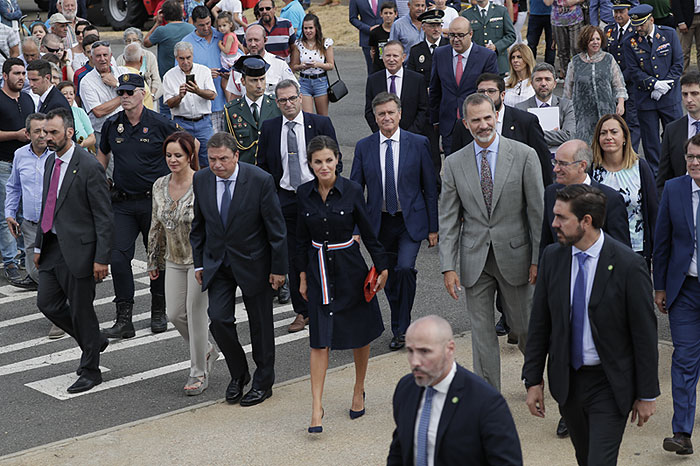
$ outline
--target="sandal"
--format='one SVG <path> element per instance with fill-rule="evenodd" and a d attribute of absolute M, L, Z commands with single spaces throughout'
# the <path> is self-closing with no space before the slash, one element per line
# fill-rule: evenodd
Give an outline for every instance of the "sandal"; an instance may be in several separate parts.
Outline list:
<path fill-rule="evenodd" d="M 187 383 L 183 389 L 186 395 L 191 396 L 198 395 L 208 388 L 208 380 L 204 375 L 199 377 L 189 377 Z"/>

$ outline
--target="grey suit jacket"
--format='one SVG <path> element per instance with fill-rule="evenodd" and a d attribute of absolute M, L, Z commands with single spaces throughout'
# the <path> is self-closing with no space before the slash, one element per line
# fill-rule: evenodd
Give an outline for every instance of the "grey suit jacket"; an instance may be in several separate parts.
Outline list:
<path fill-rule="evenodd" d="M 565 97 L 559 97 L 552 94 L 552 106 L 559 107 L 559 130 L 554 130 L 544 131 L 545 140 L 550 147 L 556 147 L 575 137 L 575 131 L 576 123 L 573 102 Z M 525 111 L 529 108 L 537 108 L 536 96 L 534 96 L 516 105 L 515 107 Z"/>
<path fill-rule="evenodd" d="M 469 144 L 445 159 L 439 214 L 440 254 L 441 272 L 456 270 L 458 253 L 461 257 L 462 284 L 470 288 L 475 284 L 484 268 L 491 244 L 499 268 L 506 281 L 513 286 L 525 285 L 528 281 L 529 265 L 538 263 L 539 245 L 543 215 L 544 191 L 540 165 L 536 152 L 531 148 L 521 143 L 501 136 L 495 170 L 491 217 L 487 212 L 482 192 L 473 143 Z"/>

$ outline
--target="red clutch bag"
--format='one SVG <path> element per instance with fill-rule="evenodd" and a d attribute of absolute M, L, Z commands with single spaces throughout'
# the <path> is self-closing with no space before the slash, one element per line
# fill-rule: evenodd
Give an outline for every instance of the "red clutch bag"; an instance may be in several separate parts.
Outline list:
<path fill-rule="evenodd" d="M 367 275 L 364 282 L 364 292 L 365 300 L 369 303 L 373 299 L 376 294 L 374 290 L 377 281 L 378 275 L 376 269 L 373 265 Z"/>

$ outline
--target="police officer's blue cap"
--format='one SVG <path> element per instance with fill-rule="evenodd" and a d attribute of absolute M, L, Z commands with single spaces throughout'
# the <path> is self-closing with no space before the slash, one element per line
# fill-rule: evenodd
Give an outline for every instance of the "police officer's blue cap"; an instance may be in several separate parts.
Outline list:
<path fill-rule="evenodd" d="M 132 73 L 128 73 L 126 74 L 122 74 L 118 79 L 118 86 L 115 91 L 126 90 L 133 90 L 139 88 L 145 88 L 145 83 L 143 78 L 140 74 Z"/>
<path fill-rule="evenodd" d="M 246 55 L 239 58 L 234 64 L 234 69 L 242 74 L 242 75 L 250 77 L 260 77 L 265 75 L 270 66 L 263 58 L 258 55 Z"/>
<path fill-rule="evenodd" d="M 612 9 L 615 10 L 631 9 L 634 5 L 633 6 L 632 0 L 612 0 Z"/>
<path fill-rule="evenodd" d="M 435 9 L 429 10 L 419 15 L 418 20 L 423 23 L 434 24 L 442 24 L 443 22 L 444 13 L 442 10 Z"/>
<path fill-rule="evenodd" d="M 645 4 L 640 4 L 630 9 L 629 14 L 631 20 L 631 24 L 634 28 L 642 25 L 652 16 L 653 8 L 651 5 Z"/>

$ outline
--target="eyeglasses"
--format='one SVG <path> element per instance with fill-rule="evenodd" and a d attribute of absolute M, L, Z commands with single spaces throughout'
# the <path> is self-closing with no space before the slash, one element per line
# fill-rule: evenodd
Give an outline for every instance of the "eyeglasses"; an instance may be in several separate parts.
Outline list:
<path fill-rule="evenodd" d="M 290 103 L 294 103 L 299 97 L 299 95 L 294 95 L 287 98 L 278 98 L 277 101 L 279 104 L 284 105 L 288 102 Z"/>
<path fill-rule="evenodd" d="M 553 167 L 559 166 L 563 168 L 582 162 L 584 161 L 582 160 L 578 160 L 570 162 L 566 162 L 554 159 L 553 160 L 552 158 L 551 163 Z"/>
<path fill-rule="evenodd" d="M 448 33 L 448 38 L 451 39 L 457 38 L 462 39 L 466 37 L 467 36 L 472 34 L 472 32 L 467 32 L 469 33 Z"/>
<path fill-rule="evenodd" d="M 259 11 L 269 11 L 273 9 L 273 7 L 259 7 Z"/>
<path fill-rule="evenodd" d="M 136 90 L 130 90 L 120 89 L 122 90 L 117 90 L 116 92 L 118 96 L 122 96 L 125 94 L 127 94 L 129 96 L 133 96 L 135 91 Z"/>
<path fill-rule="evenodd" d="M 478 88 L 477 93 L 484 94 L 496 94 L 500 93 L 499 89 L 495 88 L 489 88 L 487 89 L 479 89 Z"/>
<path fill-rule="evenodd" d="M 60 50 L 60 48 L 56 48 L 56 49 L 51 48 L 46 45 L 44 47 L 46 48 L 48 52 L 53 53 L 58 53 Z"/>
<path fill-rule="evenodd" d="M 685 154 L 685 159 L 687 163 L 692 163 L 693 161 L 698 162 L 700 162 L 700 155 L 696 154 Z"/>

